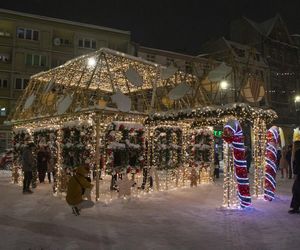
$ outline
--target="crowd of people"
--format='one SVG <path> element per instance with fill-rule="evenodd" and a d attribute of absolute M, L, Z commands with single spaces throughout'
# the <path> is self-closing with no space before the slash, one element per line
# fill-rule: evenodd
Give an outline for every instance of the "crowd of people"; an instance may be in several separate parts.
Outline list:
<path fill-rule="evenodd" d="M 54 181 L 55 173 L 54 168 L 55 170 L 55 159 L 51 153 L 49 146 L 40 146 L 37 151 L 36 158 L 33 153 L 36 148 L 35 144 L 31 141 L 23 151 L 22 156 L 22 163 L 24 175 L 23 184 L 23 194 L 29 194 L 33 193 L 30 187 L 31 182 L 32 184 L 33 171 L 35 168 L 35 164 L 37 169 L 39 182 L 41 183 L 45 183 L 46 173 L 48 178 L 48 182 L 50 183 Z"/>

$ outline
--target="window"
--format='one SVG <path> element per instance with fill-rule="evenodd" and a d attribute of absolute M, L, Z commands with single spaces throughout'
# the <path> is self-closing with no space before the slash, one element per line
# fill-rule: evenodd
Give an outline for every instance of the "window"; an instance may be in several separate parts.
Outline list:
<path fill-rule="evenodd" d="M 26 65 L 35 66 L 46 66 L 47 62 L 46 61 L 46 56 L 42 55 L 32 54 L 27 54 L 26 57 L 25 63 Z"/>
<path fill-rule="evenodd" d="M 79 39 L 78 43 L 78 47 L 83 48 L 97 49 L 96 48 L 96 41 L 92 39 L 84 38 L 80 39 Z"/>
<path fill-rule="evenodd" d="M 193 71 L 192 67 L 192 63 L 187 61 L 185 63 L 185 70 L 186 72 L 191 74 Z"/>
<path fill-rule="evenodd" d="M 4 107 L 0 107 L 0 116 L 6 116 L 7 112 L 7 109 Z"/>
<path fill-rule="evenodd" d="M 29 79 L 20 78 L 16 78 L 15 89 L 25 89 L 27 87 L 29 80 Z"/>
<path fill-rule="evenodd" d="M 25 28 L 17 28 L 17 37 L 20 39 L 32 40 L 37 41 L 39 40 L 39 31 Z"/>
<path fill-rule="evenodd" d="M 245 50 L 238 48 L 234 46 L 232 46 L 232 47 L 234 51 L 237 55 L 239 57 L 245 57 Z"/>
<path fill-rule="evenodd" d="M 155 55 L 149 54 L 146 55 L 146 60 L 148 61 L 155 62 Z"/>
<path fill-rule="evenodd" d="M 167 66 L 171 65 L 175 65 L 175 60 L 172 58 L 166 58 L 166 64 Z"/>
<path fill-rule="evenodd" d="M 8 80 L 6 79 L 0 79 L 0 88 L 8 88 Z"/>
<path fill-rule="evenodd" d="M 9 62 L 10 58 L 10 55 L 8 54 L 1 54 L 0 52 L 0 62 Z"/>

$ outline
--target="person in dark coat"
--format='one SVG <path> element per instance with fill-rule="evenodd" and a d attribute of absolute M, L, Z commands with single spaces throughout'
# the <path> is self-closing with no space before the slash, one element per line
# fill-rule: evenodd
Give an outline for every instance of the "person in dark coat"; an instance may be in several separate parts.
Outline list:
<path fill-rule="evenodd" d="M 23 185 L 23 194 L 28 194 L 34 193 L 29 189 L 32 178 L 32 175 L 33 167 L 35 163 L 34 157 L 33 156 L 33 152 L 32 152 L 35 146 L 34 143 L 29 143 L 27 147 L 24 150 L 22 154 L 22 169 L 24 174 Z"/>
<path fill-rule="evenodd" d="M 294 153 L 292 158 L 294 159 L 293 162 L 293 172 L 295 176 L 296 177 L 293 185 L 292 190 L 293 195 L 290 207 L 291 207 L 291 210 L 289 210 L 289 213 L 293 214 L 295 213 L 299 213 L 300 203 L 300 141 L 296 141 L 294 144 Z"/>
<path fill-rule="evenodd" d="M 292 166 L 291 162 L 292 152 L 292 145 L 289 145 L 288 148 L 286 155 L 286 159 L 289 165 L 288 166 L 288 178 L 291 179 L 292 179 Z"/>
<path fill-rule="evenodd" d="M 220 168 L 219 160 L 219 156 L 217 151 L 215 151 L 214 156 L 214 166 L 215 164 L 214 172 L 214 176 L 215 178 L 219 178 Z"/>
<path fill-rule="evenodd" d="M 44 183 L 47 170 L 48 158 L 48 154 L 44 147 L 42 146 L 38 152 L 37 155 L 37 166 L 39 181 L 40 183 Z"/>
<path fill-rule="evenodd" d="M 247 172 L 249 173 L 251 165 L 252 159 L 252 152 L 249 146 L 248 146 L 246 150 L 246 156 L 247 168 Z"/>

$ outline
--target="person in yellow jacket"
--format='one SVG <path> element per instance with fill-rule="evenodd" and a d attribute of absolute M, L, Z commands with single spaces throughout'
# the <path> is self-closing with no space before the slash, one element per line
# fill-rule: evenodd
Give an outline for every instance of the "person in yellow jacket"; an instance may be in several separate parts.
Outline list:
<path fill-rule="evenodd" d="M 76 169 L 76 174 L 71 177 L 68 184 L 67 191 L 66 201 L 72 208 L 74 214 L 76 215 L 80 215 L 80 210 L 94 206 L 94 202 L 90 200 L 84 200 L 83 197 L 84 194 L 86 189 L 92 189 L 93 185 L 89 182 L 87 178 L 88 178 L 89 169 L 87 167 L 81 166 Z"/>

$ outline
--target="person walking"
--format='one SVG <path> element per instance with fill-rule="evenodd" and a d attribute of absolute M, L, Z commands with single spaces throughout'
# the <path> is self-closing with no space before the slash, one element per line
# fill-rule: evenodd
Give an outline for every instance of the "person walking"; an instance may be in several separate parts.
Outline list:
<path fill-rule="evenodd" d="M 43 145 L 42 147 L 41 145 L 40 149 L 37 154 L 37 166 L 39 182 L 42 183 L 44 183 L 47 170 L 48 155 Z"/>
<path fill-rule="evenodd" d="M 35 161 L 33 156 L 33 152 L 32 152 L 35 146 L 34 143 L 30 142 L 24 150 L 22 154 L 22 169 L 24 174 L 23 185 L 23 194 L 29 194 L 34 193 L 29 189 L 32 178 L 32 172 Z"/>
<path fill-rule="evenodd" d="M 49 183 L 51 183 L 51 175 L 52 173 L 53 180 L 54 182 L 55 172 L 55 160 L 52 153 L 51 152 L 50 148 L 47 148 L 48 159 L 47 166 L 47 175 Z"/>
<path fill-rule="evenodd" d="M 94 187 L 93 186 L 87 179 L 89 173 L 89 169 L 88 168 L 84 166 L 80 166 L 76 171 L 75 175 L 73 175 L 70 179 L 68 184 L 67 191 L 66 201 L 72 208 L 73 212 L 76 216 L 80 215 L 80 210 L 82 209 L 89 208 L 94 206 L 94 202 L 90 200 L 84 200 L 83 198 L 86 189 L 91 189 Z"/>
<path fill-rule="evenodd" d="M 300 203 L 300 141 L 295 141 L 293 150 L 292 159 L 294 164 L 293 165 L 293 172 L 295 176 L 295 180 L 292 189 L 292 194 L 293 194 L 291 203 L 290 208 L 291 206 L 291 210 L 289 210 L 289 213 L 292 214 L 299 213 Z"/>
<path fill-rule="evenodd" d="M 289 164 L 286 158 L 287 151 L 287 147 L 285 145 L 282 149 L 281 157 L 279 162 L 279 166 L 281 173 L 281 178 L 284 178 L 284 176 L 288 177 L 288 170 Z M 285 176 L 284 174 L 285 171 Z"/>

